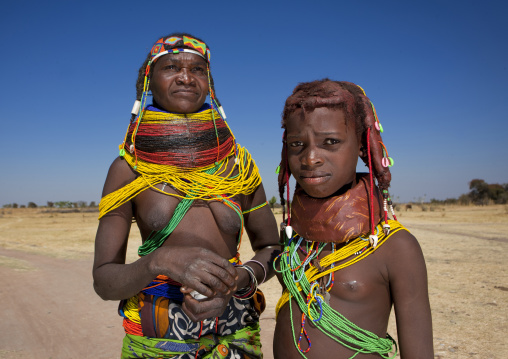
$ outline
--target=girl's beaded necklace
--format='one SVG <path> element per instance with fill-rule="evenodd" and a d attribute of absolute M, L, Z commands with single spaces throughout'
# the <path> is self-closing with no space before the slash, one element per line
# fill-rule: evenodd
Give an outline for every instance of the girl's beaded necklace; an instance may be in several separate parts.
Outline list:
<path fill-rule="evenodd" d="M 319 260 L 319 256 L 328 243 L 323 243 L 307 241 L 300 236 L 294 235 L 286 239 L 285 250 L 274 260 L 274 268 L 278 260 L 281 269 L 275 269 L 282 274 L 286 288 L 276 307 L 276 314 L 288 301 L 294 342 L 303 358 L 312 346 L 311 341 L 305 329 L 305 324 L 309 319 L 322 332 L 330 338 L 355 352 L 351 359 L 360 353 L 378 353 L 383 358 L 394 358 L 398 352 L 395 344 L 391 338 L 381 338 L 374 334 L 357 326 L 329 305 L 330 292 L 334 282 L 334 272 L 351 265 L 371 254 L 381 246 L 389 236 L 404 228 L 397 222 L 389 220 L 392 231 L 388 236 L 383 233 L 381 224 L 376 227 L 380 238 L 378 244 L 375 248 L 369 243 L 369 239 L 360 237 L 350 241 L 337 250 L 335 243 L 331 245 L 331 253 Z M 294 329 L 292 299 L 295 300 L 302 314 L 300 334 L 297 340 Z M 307 342 L 307 348 L 303 350 L 302 341 L 304 337 Z M 329 277 L 325 285 L 325 278 L 328 274 Z M 302 260 L 298 252 L 302 253 Z"/>

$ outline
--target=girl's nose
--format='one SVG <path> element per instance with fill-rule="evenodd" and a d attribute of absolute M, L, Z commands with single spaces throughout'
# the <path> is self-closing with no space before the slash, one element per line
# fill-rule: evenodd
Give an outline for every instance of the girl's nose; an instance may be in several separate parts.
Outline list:
<path fill-rule="evenodd" d="M 321 155 L 319 149 L 314 146 L 309 146 L 304 152 L 301 161 L 303 165 L 310 167 L 318 166 L 322 164 L 323 160 Z"/>

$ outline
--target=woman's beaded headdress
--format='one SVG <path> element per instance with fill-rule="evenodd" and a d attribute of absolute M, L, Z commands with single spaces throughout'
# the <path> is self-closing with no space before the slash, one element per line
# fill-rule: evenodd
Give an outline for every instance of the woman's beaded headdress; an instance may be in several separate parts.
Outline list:
<path fill-rule="evenodd" d="M 207 74 L 209 89 L 209 94 L 212 110 L 216 110 L 224 121 L 226 118 L 224 111 L 218 99 L 215 95 L 215 91 L 210 71 L 210 50 L 206 43 L 188 35 L 182 35 L 180 36 L 170 36 L 161 38 L 155 42 L 150 52 L 150 57 L 144 70 L 145 74 L 144 78 L 143 91 L 140 99 L 135 101 L 132 111 L 131 125 L 135 123 L 135 129 L 131 133 L 129 151 L 134 154 L 137 164 L 137 157 L 135 140 L 138 128 L 144 113 L 146 106 L 146 101 L 149 94 L 149 88 L 151 73 L 151 68 L 160 57 L 169 54 L 177 54 L 181 52 L 194 54 L 200 56 L 206 61 L 207 67 Z M 125 154 L 125 149 L 129 132 L 127 131 L 124 141 L 119 147 L 119 155 L 123 157 Z M 213 117 L 214 111 L 211 112 Z"/>

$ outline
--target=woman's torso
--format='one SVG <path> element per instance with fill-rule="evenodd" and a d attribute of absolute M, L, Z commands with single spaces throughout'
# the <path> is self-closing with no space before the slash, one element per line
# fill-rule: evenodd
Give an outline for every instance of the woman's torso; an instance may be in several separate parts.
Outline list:
<path fill-rule="evenodd" d="M 245 199 L 245 195 L 239 195 L 229 198 L 226 193 L 224 197 L 218 195 L 208 200 L 196 199 L 170 235 L 164 242 L 162 246 L 182 246 L 206 248 L 228 259 L 236 255 L 238 237 L 242 228 L 242 220 L 238 212 L 242 212 L 242 204 Z M 174 214 L 179 215 L 181 211 L 177 207 L 181 200 L 179 197 L 168 195 L 154 189 L 147 189 L 132 199 L 133 212 L 144 243 L 153 231 L 158 231 L 166 227 Z M 161 183 L 155 186 L 166 193 L 183 195 L 167 184 Z M 228 205 L 222 202 L 229 202 Z"/>

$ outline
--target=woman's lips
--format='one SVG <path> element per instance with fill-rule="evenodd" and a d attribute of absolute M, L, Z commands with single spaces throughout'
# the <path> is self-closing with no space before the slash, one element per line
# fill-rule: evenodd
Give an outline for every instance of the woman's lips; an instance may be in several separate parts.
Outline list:
<path fill-rule="evenodd" d="M 176 96 L 180 96 L 184 97 L 191 96 L 195 96 L 196 94 L 196 92 L 190 89 L 181 89 L 173 92 L 173 95 Z"/>

